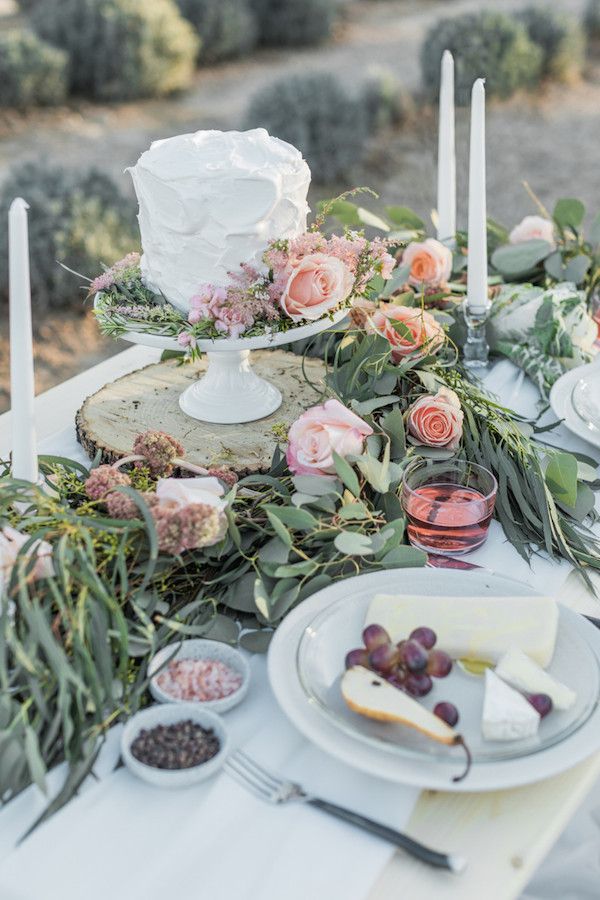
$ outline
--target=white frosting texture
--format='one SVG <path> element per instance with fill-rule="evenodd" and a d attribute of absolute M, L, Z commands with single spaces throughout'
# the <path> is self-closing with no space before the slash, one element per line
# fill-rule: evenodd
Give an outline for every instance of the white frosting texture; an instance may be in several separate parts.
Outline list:
<path fill-rule="evenodd" d="M 263 128 L 244 132 L 201 131 L 154 142 L 130 170 L 138 199 L 142 249 L 142 274 L 148 286 L 159 291 L 180 310 L 186 312 L 201 283 L 224 285 L 230 281 L 229 273 L 238 271 L 241 263 L 261 264 L 261 257 L 270 239 L 295 237 L 305 231 L 308 210 L 307 195 L 310 179 L 309 167 L 295 147 L 269 135 Z"/>

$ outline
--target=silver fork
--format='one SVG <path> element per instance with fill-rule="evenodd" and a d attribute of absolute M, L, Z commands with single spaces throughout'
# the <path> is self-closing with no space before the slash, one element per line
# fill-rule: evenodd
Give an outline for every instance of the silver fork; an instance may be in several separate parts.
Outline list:
<path fill-rule="evenodd" d="M 388 841 L 406 851 L 411 855 L 430 865 L 457 873 L 463 871 L 467 864 L 465 858 L 436 851 L 395 830 L 359 814 L 322 799 L 310 795 L 297 783 L 279 778 L 266 770 L 241 750 L 232 753 L 225 762 L 225 771 L 240 784 L 263 800 L 275 804 L 297 801 L 306 803 Z"/>

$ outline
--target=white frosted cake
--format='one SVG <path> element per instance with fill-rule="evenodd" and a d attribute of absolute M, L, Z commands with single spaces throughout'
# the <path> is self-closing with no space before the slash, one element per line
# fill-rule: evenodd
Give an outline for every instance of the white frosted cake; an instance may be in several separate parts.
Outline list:
<path fill-rule="evenodd" d="M 305 232 L 308 209 L 307 198 L 311 172 L 297 149 L 259 129 L 243 132 L 202 131 L 154 142 L 130 170 L 139 202 L 139 221 L 143 253 L 142 274 L 148 286 L 160 292 L 180 310 L 187 311 L 192 297 L 202 284 L 226 285 L 230 280 L 230 273 L 239 271 L 240 263 L 259 264 L 270 239 L 295 237 Z"/>

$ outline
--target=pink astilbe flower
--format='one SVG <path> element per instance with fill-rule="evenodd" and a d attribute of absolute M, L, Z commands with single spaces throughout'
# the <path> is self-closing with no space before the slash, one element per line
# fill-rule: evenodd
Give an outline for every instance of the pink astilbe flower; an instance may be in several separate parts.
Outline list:
<path fill-rule="evenodd" d="M 226 529 L 226 518 L 222 511 L 213 506 L 206 504 L 191 504 L 178 511 L 177 515 L 181 532 L 181 549 L 191 550 L 214 545 L 223 537 Z"/>
<path fill-rule="evenodd" d="M 128 254 L 122 259 L 118 261 L 90 283 L 89 294 L 95 294 L 107 290 L 119 281 L 124 272 L 138 266 L 140 262 L 140 253 L 133 252 Z"/>
<path fill-rule="evenodd" d="M 183 457 L 185 452 L 183 447 L 175 438 L 161 431 L 149 430 L 137 436 L 133 445 L 133 454 L 143 456 L 150 469 L 150 473 L 154 477 L 170 475 L 173 471 L 173 464 L 177 458 Z"/>
<path fill-rule="evenodd" d="M 92 470 L 88 478 L 85 483 L 85 490 L 87 495 L 90 499 L 95 501 L 104 499 L 109 492 L 119 485 L 130 485 L 131 481 L 128 475 L 116 469 L 109 465 L 102 465 Z"/>

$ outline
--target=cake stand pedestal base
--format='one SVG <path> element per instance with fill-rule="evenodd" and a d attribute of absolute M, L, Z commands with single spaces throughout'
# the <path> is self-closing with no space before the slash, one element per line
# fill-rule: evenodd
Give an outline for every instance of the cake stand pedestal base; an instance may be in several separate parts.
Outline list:
<path fill-rule="evenodd" d="M 205 379 L 198 380 L 207 369 L 207 360 L 203 357 L 198 363 L 179 365 L 177 360 L 166 360 L 129 374 L 107 385 L 86 400 L 76 416 L 78 440 L 92 459 L 99 451 L 103 462 L 113 462 L 130 453 L 136 435 L 150 429 L 166 431 L 181 442 L 185 449 L 185 460 L 207 468 L 226 466 L 237 472 L 240 476 L 268 471 L 276 445 L 282 441 L 289 426 L 309 407 L 321 402 L 321 394 L 304 379 L 301 357 L 282 350 L 259 350 L 252 353 L 253 372 L 258 382 L 264 380 L 278 385 L 276 410 L 264 418 L 244 424 L 218 424 L 192 419 L 179 408 L 179 397 L 204 383 Z M 306 358 L 305 363 L 306 376 L 321 389 L 326 369 L 321 360 Z M 257 409 L 253 400 L 252 413 Z"/>
<path fill-rule="evenodd" d="M 186 389 L 179 398 L 180 409 L 187 415 L 195 419 L 209 423 L 226 424 L 245 423 L 265 418 L 277 410 L 282 405 L 282 395 L 278 389 L 255 373 L 250 364 L 250 350 L 239 350 L 226 352 L 207 352 L 208 369 L 201 379 Z"/>

